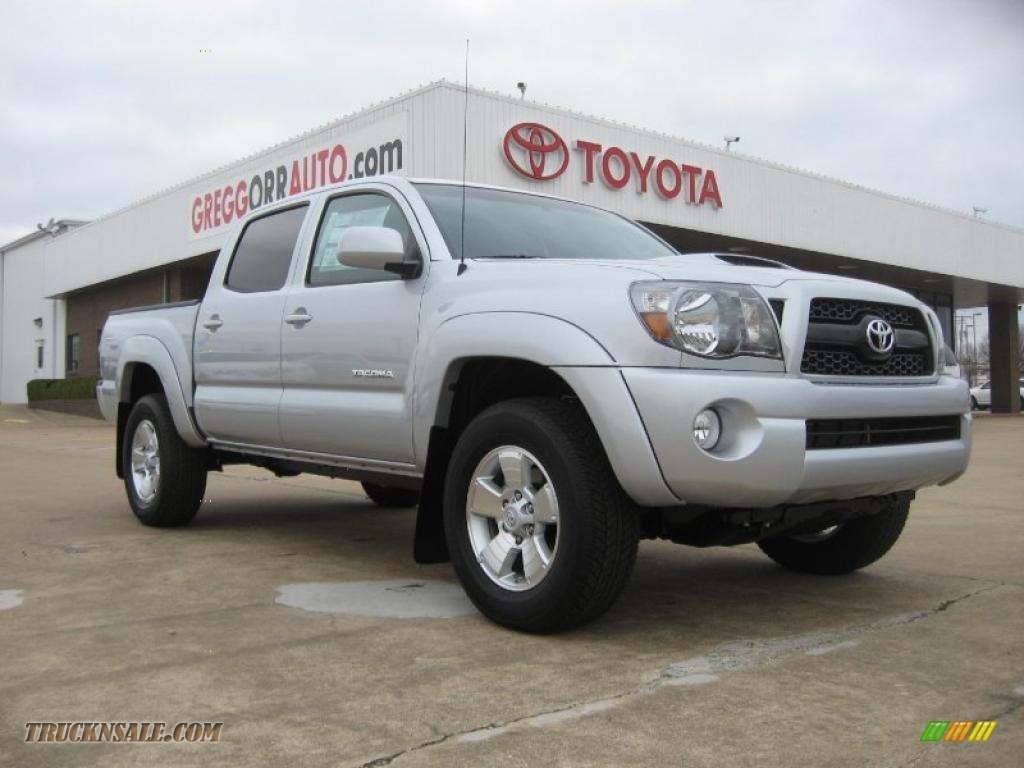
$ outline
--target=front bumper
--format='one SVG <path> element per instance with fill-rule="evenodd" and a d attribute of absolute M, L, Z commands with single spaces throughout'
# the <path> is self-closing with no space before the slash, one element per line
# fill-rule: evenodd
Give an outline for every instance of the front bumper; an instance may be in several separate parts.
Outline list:
<path fill-rule="evenodd" d="M 965 471 L 970 453 L 971 425 L 968 389 L 964 382 L 941 376 L 934 383 L 910 385 L 818 384 L 800 377 L 731 372 L 703 372 L 673 369 L 625 368 L 620 370 L 649 438 L 660 472 L 667 486 L 682 502 L 730 507 L 765 507 L 879 495 L 949 482 Z M 960 438 L 938 442 L 863 447 L 806 450 L 806 421 L 810 419 L 858 419 L 950 415 L 961 416 Z M 690 428 L 697 413 L 706 408 L 716 408 L 723 420 L 723 437 L 714 451 L 705 453 L 693 441 Z"/>

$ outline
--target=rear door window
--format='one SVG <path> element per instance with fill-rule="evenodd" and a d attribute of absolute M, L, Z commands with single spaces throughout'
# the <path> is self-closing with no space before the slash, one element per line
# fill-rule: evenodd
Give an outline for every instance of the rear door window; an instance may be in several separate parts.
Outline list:
<path fill-rule="evenodd" d="M 309 206 L 304 205 L 276 212 L 251 221 L 246 226 L 237 244 L 227 274 L 225 285 L 230 290 L 246 293 L 274 291 L 282 288 L 286 282 L 297 239 Z"/>

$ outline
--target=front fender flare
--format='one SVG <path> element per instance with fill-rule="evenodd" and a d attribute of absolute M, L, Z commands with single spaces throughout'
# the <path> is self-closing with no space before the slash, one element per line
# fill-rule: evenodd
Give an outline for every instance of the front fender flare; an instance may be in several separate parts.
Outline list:
<path fill-rule="evenodd" d="M 418 467 L 425 473 L 431 430 L 436 427 L 446 428 L 454 393 L 451 385 L 456 381 L 463 362 L 479 357 L 505 357 L 525 360 L 548 368 L 560 376 L 575 392 L 595 428 L 618 480 L 628 495 L 643 506 L 677 505 L 679 501 L 666 485 L 646 431 L 614 357 L 600 342 L 580 327 L 559 318 L 541 314 L 521 312 L 485 312 L 457 316 L 442 324 L 422 340 L 415 370 L 414 403 L 414 447 Z"/>
<path fill-rule="evenodd" d="M 504 357 L 524 360 L 547 367 L 564 366 L 608 366 L 616 364 L 614 358 L 600 343 L 584 330 L 562 319 L 542 314 L 510 311 L 496 311 L 457 315 L 449 318 L 421 338 L 415 366 L 414 397 L 414 450 L 419 470 L 424 469 L 431 428 L 436 425 L 446 426 L 452 395 L 450 388 L 463 362 L 476 358 Z"/>

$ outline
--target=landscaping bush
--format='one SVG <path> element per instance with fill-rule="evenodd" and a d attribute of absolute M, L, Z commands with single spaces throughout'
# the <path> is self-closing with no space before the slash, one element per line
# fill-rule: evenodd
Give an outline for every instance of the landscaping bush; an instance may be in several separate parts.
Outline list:
<path fill-rule="evenodd" d="M 30 380 L 27 385 L 27 398 L 30 403 L 45 400 L 82 400 L 95 398 L 98 376 L 82 376 L 64 379 L 40 379 Z"/>

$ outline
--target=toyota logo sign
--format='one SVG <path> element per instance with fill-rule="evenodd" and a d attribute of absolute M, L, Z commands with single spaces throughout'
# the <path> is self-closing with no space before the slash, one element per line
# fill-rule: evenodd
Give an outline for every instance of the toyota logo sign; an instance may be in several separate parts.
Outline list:
<path fill-rule="evenodd" d="M 871 320 L 868 324 L 866 330 L 866 338 L 869 348 L 875 353 L 879 355 L 887 355 L 892 351 L 895 340 L 895 335 L 892 327 L 889 323 L 882 319 L 877 318 Z"/>
<path fill-rule="evenodd" d="M 521 175 L 531 179 L 540 181 L 554 179 L 563 174 L 569 163 L 569 151 L 563 138 L 553 130 L 541 124 L 533 122 L 522 122 L 511 127 L 506 133 L 504 139 L 504 154 L 510 166 Z"/>

